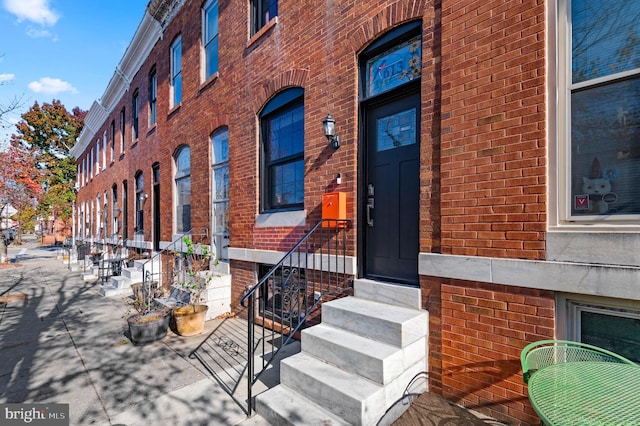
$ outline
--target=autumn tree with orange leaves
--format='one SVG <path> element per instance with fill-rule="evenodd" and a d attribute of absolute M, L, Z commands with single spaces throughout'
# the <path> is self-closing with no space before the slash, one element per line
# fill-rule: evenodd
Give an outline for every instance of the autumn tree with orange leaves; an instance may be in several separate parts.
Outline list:
<path fill-rule="evenodd" d="M 18 244 L 20 243 L 23 230 L 29 224 L 33 223 L 38 203 L 43 193 L 43 188 L 41 183 L 42 171 L 36 167 L 34 159 L 31 153 L 19 144 L 14 143 L 4 152 L 0 152 L 0 163 L 2 167 L 0 171 L 0 205 L 3 209 L 10 205 L 18 212 L 12 217 L 18 224 L 16 236 Z"/>
<path fill-rule="evenodd" d="M 76 107 L 70 113 L 59 100 L 53 100 L 52 103 L 44 103 L 41 107 L 36 101 L 29 111 L 21 115 L 22 121 L 16 124 L 16 133 L 11 136 L 10 149 L 3 155 L 14 164 L 6 174 L 4 170 L 0 170 L 1 179 L 6 188 L 8 183 L 15 182 L 14 188 L 21 187 L 25 189 L 23 196 L 34 202 L 35 213 L 47 217 L 59 218 L 69 222 L 72 212 L 72 203 L 75 199 L 74 189 L 76 172 L 75 159 L 70 156 L 69 151 L 74 145 L 82 130 L 86 113 Z M 14 202 L 27 208 L 29 201 L 22 203 L 16 193 L 16 199 L 10 201 L 14 208 L 18 209 Z"/>

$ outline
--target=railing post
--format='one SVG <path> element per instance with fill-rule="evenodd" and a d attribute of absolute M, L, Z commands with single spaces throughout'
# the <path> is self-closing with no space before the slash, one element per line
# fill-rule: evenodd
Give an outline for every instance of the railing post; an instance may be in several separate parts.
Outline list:
<path fill-rule="evenodd" d="M 249 297 L 248 304 L 248 328 L 247 332 L 248 336 L 247 355 L 248 366 L 247 369 L 247 411 L 247 415 L 251 416 L 253 408 L 252 391 L 254 372 L 254 360 L 253 345 L 254 339 L 255 305 L 254 307 L 255 294 L 253 294 Z"/>

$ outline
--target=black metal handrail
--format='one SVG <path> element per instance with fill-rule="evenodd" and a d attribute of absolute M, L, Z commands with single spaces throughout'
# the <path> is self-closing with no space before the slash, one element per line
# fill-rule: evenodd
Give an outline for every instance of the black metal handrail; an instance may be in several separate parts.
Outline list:
<path fill-rule="evenodd" d="M 157 252 L 137 268 L 143 272 L 143 278 L 142 289 L 144 294 L 144 298 L 147 307 L 152 308 L 153 286 L 159 289 L 163 287 L 168 288 L 173 284 L 176 278 L 182 271 L 177 270 L 175 262 L 162 262 L 164 256 L 185 251 L 188 245 L 183 241 L 186 236 L 193 242 L 200 243 L 204 243 L 209 236 L 207 227 L 199 233 L 192 233 L 190 230 L 173 241 L 161 250 Z"/>
<path fill-rule="evenodd" d="M 341 293 L 353 286 L 353 274 L 347 272 L 347 232 L 351 225 L 351 220 L 323 219 L 310 229 L 298 243 L 253 286 L 247 288 L 240 302 L 243 307 L 248 307 L 248 411 L 250 416 L 253 408 L 252 387 L 277 354 L 291 339 L 298 332 L 325 295 Z M 259 371 L 255 372 L 255 354 L 260 350 L 262 365 Z M 256 342 L 255 327 L 258 317 L 262 320 L 261 335 Z"/>

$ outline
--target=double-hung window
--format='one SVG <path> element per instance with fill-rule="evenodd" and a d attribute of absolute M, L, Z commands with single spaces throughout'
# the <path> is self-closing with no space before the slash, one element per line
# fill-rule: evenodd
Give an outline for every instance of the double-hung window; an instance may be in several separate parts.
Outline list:
<path fill-rule="evenodd" d="M 177 152 L 175 156 L 175 205 L 176 233 L 180 234 L 189 232 L 191 228 L 190 201 L 191 189 L 190 162 L 190 148 L 187 146 L 182 146 Z"/>
<path fill-rule="evenodd" d="M 139 136 L 139 91 L 136 89 L 133 94 L 132 101 L 132 142 L 134 143 L 138 140 Z"/>
<path fill-rule="evenodd" d="M 115 120 L 112 120 L 110 126 L 111 149 L 110 152 L 110 161 L 113 162 L 115 157 L 115 143 L 116 133 Z"/>
<path fill-rule="evenodd" d="M 135 201 L 135 233 L 144 233 L 144 224 L 143 205 L 145 201 L 147 196 L 144 192 L 144 177 L 142 171 L 138 171 L 135 176 L 135 190 L 136 194 Z"/>
<path fill-rule="evenodd" d="M 171 95 L 170 97 L 171 101 L 171 108 L 178 106 L 182 100 L 182 48 L 181 37 L 178 37 L 173 43 L 171 47 L 171 69 L 170 81 Z"/>
<path fill-rule="evenodd" d="M 107 134 L 106 130 L 103 134 L 103 138 L 102 167 L 104 169 L 106 168 L 107 160 Z"/>
<path fill-rule="evenodd" d="M 149 100 L 148 98 L 149 106 L 149 128 L 156 124 L 157 118 L 156 104 L 157 94 L 157 79 L 156 68 L 157 67 L 153 66 L 149 74 Z"/>
<path fill-rule="evenodd" d="M 228 259 L 229 231 L 229 175 L 228 130 L 225 128 L 215 132 L 212 136 L 212 212 L 213 210 L 212 238 L 216 255 L 220 259 Z"/>
<path fill-rule="evenodd" d="M 640 110 L 640 2 L 621 0 L 559 0 L 559 50 L 565 54 L 559 56 L 559 81 L 561 106 L 559 110 L 559 148 L 558 153 L 561 219 L 577 222 L 606 221 L 610 222 L 636 220 L 640 217 Z M 565 165 L 569 169 L 563 172 Z"/>
<path fill-rule="evenodd" d="M 210 0 L 205 5 L 203 12 L 203 36 L 204 58 L 204 81 L 218 72 L 218 0 Z"/>
<path fill-rule="evenodd" d="M 255 34 L 271 20 L 278 15 L 278 0 L 251 0 L 251 35 Z"/>
<path fill-rule="evenodd" d="M 125 141 L 126 119 L 125 108 L 123 107 L 120 113 L 120 151 L 122 155 L 125 151 Z"/>
<path fill-rule="evenodd" d="M 267 104 L 260 115 L 262 151 L 262 211 L 289 210 L 301 210 L 304 206 L 304 118 L 303 89 L 299 88 L 291 88 L 280 93 Z"/>

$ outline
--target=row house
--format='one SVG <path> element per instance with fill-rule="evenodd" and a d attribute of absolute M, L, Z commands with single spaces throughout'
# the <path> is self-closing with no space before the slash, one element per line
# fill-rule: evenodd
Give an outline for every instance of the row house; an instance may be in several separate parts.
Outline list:
<path fill-rule="evenodd" d="M 596 344 L 640 362 L 640 47 L 640 5 L 636 2 L 571 0 L 373 0 L 369 1 L 205 0 L 152 0 L 102 97 L 93 104 L 72 154 L 77 160 L 77 193 L 74 234 L 82 241 L 158 252 L 182 235 L 207 229 L 211 246 L 232 281 L 231 308 L 236 307 L 245 290 L 322 219 L 322 204 L 327 194 L 337 194 L 344 218 L 351 221 L 347 232 L 348 272 L 356 279 L 416 290 L 417 305 L 429 314 L 425 364 L 429 391 L 514 425 L 539 422 L 529 403 L 518 359 L 523 346 L 538 339 L 563 338 Z"/>

